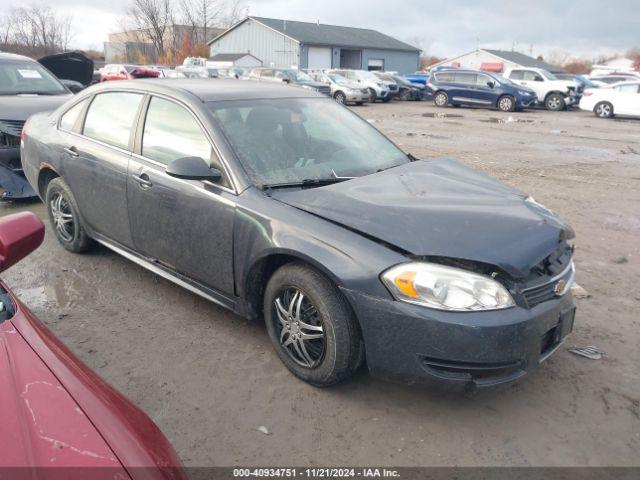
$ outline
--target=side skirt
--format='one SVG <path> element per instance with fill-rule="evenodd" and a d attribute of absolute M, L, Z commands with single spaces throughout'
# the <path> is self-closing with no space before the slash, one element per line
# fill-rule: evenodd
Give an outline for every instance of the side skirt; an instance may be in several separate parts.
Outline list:
<path fill-rule="evenodd" d="M 181 274 L 167 268 L 158 262 L 142 257 L 124 246 L 115 244 L 103 238 L 98 238 L 96 234 L 93 238 L 101 244 L 131 261 L 164 278 L 210 301 L 235 312 L 242 314 L 235 309 L 241 305 L 236 305 L 236 300 L 228 297 L 197 282 L 196 282 Z"/>

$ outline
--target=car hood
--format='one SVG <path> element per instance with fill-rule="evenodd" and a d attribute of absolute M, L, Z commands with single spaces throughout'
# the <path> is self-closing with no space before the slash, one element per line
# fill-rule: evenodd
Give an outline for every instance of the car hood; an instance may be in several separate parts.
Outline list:
<path fill-rule="evenodd" d="M 94 63 L 92 59 L 80 52 L 64 52 L 43 57 L 37 61 L 60 79 L 74 80 L 86 86 L 90 84 L 93 77 Z"/>
<path fill-rule="evenodd" d="M 402 250 L 410 256 L 431 256 L 461 259 L 496 265 L 515 278 L 526 276 L 531 268 L 555 250 L 570 229 L 551 212 L 531 201 L 525 201 L 527 194 L 450 159 L 437 159 L 430 161 L 416 161 L 374 174 L 327 186 L 314 188 L 273 190 L 270 195 L 280 201 Z"/>
<path fill-rule="evenodd" d="M 9 120 L 24 121 L 33 114 L 45 111 L 54 110 L 73 96 L 71 93 L 56 95 L 24 95 L 0 96 L 0 129 L 2 120 Z"/>
<path fill-rule="evenodd" d="M 126 474 L 119 461 L 84 412 L 10 321 L 0 322 L 0 379 L 2 386 L 0 390 L 0 424 L 0 443 L 2 447 L 0 458 L 0 467 L 36 468 L 40 467 L 109 468 L 126 479 Z"/>

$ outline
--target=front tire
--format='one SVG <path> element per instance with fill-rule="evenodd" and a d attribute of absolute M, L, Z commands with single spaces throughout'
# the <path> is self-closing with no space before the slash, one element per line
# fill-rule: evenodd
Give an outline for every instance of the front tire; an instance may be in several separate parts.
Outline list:
<path fill-rule="evenodd" d="M 294 263 L 283 266 L 273 274 L 266 287 L 264 298 L 264 308 L 265 322 L 270 339 L 280 359 L 295 376 L 313 385 L 321 387 L 333 385 L 351 376 L 361 364 L 363 355 L 363 346 L 357 322 L 348 304 L 336 287 L 323 275 L 314 269 L 303 264 Z"/>
<path fill-rule="evenodd" d="M 344 105 L 346 102 L 346 97 L 344 93 L 340 91 L 339 91 L 334 94 L 334 99 L 339 103 Z"/>
<path fill-rule="evenodd" d="M 374 104 L 377 98 L 377 94 L 376 91 L 372 88 L 369 88 L 369 101 Z"/>
<path fill-rule="evenodd" d="M 449 102 L 449 99 L 447 93 L 446 93 L 442 91 L 436 93 L 433 100 L 435 105 L 439 107 L 446 107 Z"/>
<path fill-rule="evenodd" d="M 499 98 L 497 104 L 498 110 L 504 112 L 511 112 L 515 110 L 515 103 L 516 103 L 513 97 L 506 95 Z"/>
<path fill-rule="evenodd" d="M 559 93 L 552 93 L 546 97 L 545 101 L 545 105 L 548 110 L 553 111 L 560 111 L 566 109 L 566 104 L 563 96 Z"/>
<path fill-rule="evenodd" d="M 609 102 L 599 102 L 594 108 L 594 113 L 597 117 L 602 118 L 612 118 L 614 115 L 613 105 Z"/>
<path fill-rule="evenodd" d="M 45 198 L 45 202 L 50 222 L 57 239 L 64 248 L 72 252 L 77 253 L 86 251 L 91 245 L 91 240 L 87 234 L 80 217 L 76 201 L 68 186 L 61 178 L 57 177 L 50 181 L 47 187 Z"/>

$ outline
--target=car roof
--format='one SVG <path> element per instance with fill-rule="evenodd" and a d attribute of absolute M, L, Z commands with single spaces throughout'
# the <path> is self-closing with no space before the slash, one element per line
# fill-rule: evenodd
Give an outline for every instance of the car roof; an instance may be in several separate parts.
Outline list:
<path fill-rule="evenodd" d="M 0 61 L 5 60 L 17 60 L 26 61 L 30 62 L 37 63 L 36 61 L 28 57 L 16 54 L 5 52 L 1 52 L 0 50 Z"/>
<path fill-rule="evenodd" d="M 238 100 L 290 98 L 326 98 L 326 96 L 311 90 L 285 84 L 247 80 L 225 79 L 198 79 L 176 78 L 174 79 L 146 79 L 128 80 L 113 82 L 103 82 L 90 88 L 93 92 L 113 90 L 137 90 L 143 92 L 179 96 L 189 95 L 197 97 L 201 102 L 208 102 L 232 100 Z"/>

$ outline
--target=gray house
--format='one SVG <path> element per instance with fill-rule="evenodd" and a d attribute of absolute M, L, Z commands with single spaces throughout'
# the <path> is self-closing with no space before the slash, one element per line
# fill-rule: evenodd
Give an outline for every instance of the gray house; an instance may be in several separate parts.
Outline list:
<path fill-rule="evenodd" d="M 220 35 L 208 42 L 211 57 L 222 53 L 229 54 L 248 53 L 262 60 L 264 66 L 309 69 L 340 68 L 397 71 L 403 74 L 418 70 L 420 49 L 374 30 L 249 16 L 242 20 Z"/>

